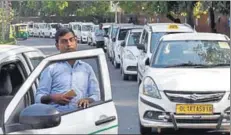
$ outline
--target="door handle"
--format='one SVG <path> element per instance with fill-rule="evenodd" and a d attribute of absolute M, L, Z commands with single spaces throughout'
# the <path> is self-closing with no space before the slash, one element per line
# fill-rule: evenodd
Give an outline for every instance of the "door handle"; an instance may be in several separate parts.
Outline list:
<path fill-rule="evenodd" d="M 96 121 L 95 124 L 96 126 L 106 123 L 110 122 L 115 120 L 117 118 L 114 116 L 109 116 L 111 117 L 106 117 L 102 119 Z"/>

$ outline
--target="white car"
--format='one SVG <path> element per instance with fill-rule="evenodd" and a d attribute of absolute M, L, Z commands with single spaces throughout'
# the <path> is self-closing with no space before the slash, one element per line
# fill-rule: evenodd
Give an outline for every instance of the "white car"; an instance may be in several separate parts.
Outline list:
<path fill-rule="evenodd" d="M 139 58 L 138 56 L 137 74 L 137 81 L 139 85 L 143 77 L 143 75 L 145 71 L 145 63 L 148 62 L 147 60 L 151 58 L 152 52 L 156 49 L 156 45 L 161 37 L 164 35 L 172 33 L 193 33 L 195 32 L 193 28 L 191 28 L 191 26 L 187 24 L 169 23 L 152 23 L 154 24 L 149 24 L 145 25 L 142 34 L 140 41 L 141 46 L 139 46 L 143 48 L 139 48 L 141 51 Z"/>
<path fill-rule="evenodd" d="M 34 23 L 34 25 L 32 35 L 36 37 L 45 37 L 44 32 L 44 31 L 46 27 L 46 23 Z"/>
<path fill-rule="evenodd" d="M 115 68 L 119 68 L 121 62 L 120 61 L 121 57 L 120 59 L 121 56 L 120 55 L 121 44 L 125 39 L 125 37 L 128 31 L 133 28 L 137 28 L 140 26 L 136 26 L 132 24 L 130 25 L 119 25 L 117 32 L 116 37 L 115 37 L 111 40 L 113 41 L 112 48 L 112 64 L 113 64 Z"/>
<path fill-rule="evenodd" d="M 139 44 L 140 37 L 143 29 L 135 28 L 128 31 L 124 42 L 121 43 L 121 54 L 120 52 L 121 60 L 121 65 L 120 67 L 122 75 L 123 80 L 128 80 L 130 75 L 137 75 L 137 59 L 140 54 L 140 51 L 138 50 L 136 45 Z"/>
<path fill-rule="evenodd" d="M 113 51 L 113 44 L 114 44 L 113 40 L 115 40 L 114 38 L 116 37 L 119 25 L 120 26 L 130 26 L 133 24 L 129 23 L 123 23 L 119 24 L 111 24 L 108 30 L 108 39 L 106 43 L 105 41 L 105 45 L 107 50 L 107 54 L 109 58 L 110 61 L 112 61 Z"/>
<path fill-rule="evenodd" d="M 152 56 L 151 62 L 146 65 L 146 71 L 143 79 L 139 87 L 138 108 L 140 123 L 140 130 L 142 134 L 151 134 L 151 129 L 156 127 L 158 132 L 161 132 L 161 128 L 172 128 L 176 130 L 180 128 L 201 129 L 211 129 L 215 130 L 224 129 L 230 129 L 230 39 L 226 36 L 221 34 L 205 33 L 186 33 L 182 34 L 170 34 L 162 37 L 156 51 Z"/>
<path fill-rule="evenodd" d="M 68 27 L 72 29 L 77 37 L 78 42 L 80 42 L 81 38 L 81 22 L 69 22 L 69 26 Z"/>
<path fill-rule="evenodd" d="M 95 37 L 96 39 L 95 34 L 95 32 L 98 28 L 99 30 L 99 25 L 94 25 L 90 32 L 89 31 L 87 42 L 88 42 L 88 46 L 89 45 L 95 46 L 96 44 L 96 42 Z"/>
<path fill-rule="evenodd" d="M 43 34 L 45 37 L 54 38 L 55 36 L 56 30 L 58 23 L 47 23 L 43 32 Z"/>
<path fill-rule="evenodd" d="M 98 133 L 103 134 L 118 134 L 118 119 L 116 109 L 114 103 L 112 99 L 111 87 L 108 69 L 106 59 L 104 53 L 101 49 L 96 49 L 94 50 L 80 51 L 61 54 L 51 56 L 46 58 L 42 60 L 38 66 L 34 69 L 32 73 L 26 74 L 28 78 L 20 85 L 18 91 L 12 95 L 8 95 L 11 91 L 12 88 L 10 84 L 11 79 L 10 78 L 6 71 L 14 73 L 16 73 L 12 71 L 12 64 L 7 67 L 1 67 L 2 72 L 4 76 L 3 81 L 0 88 L 1 97 L 1 122 L 0 133 L 3 134 L 94 134 Z M 100 101 L 93 102 L 89 107 L 84 109 L 82 108 L 71 112 L 65 113 L 60 114 L 56 109 L 49 105 L 43 104 L 35 104 L 34 97 L 38 83 L 38 78 L 43 70 L 50 64 L 53 62 L 61 61 L 71 59 L 86 59 L 90 57 L 95 59 L 99 65 L 99 71 L 97 75 L 101 78 L 99 82 L 100 87 L 101 99 Z M 24 57 L 23 55 L 8 57 L 4 57 L 9 53 L 5 53 L 6 49 L 1 49 L 0 52 L 1 63 L 8 64 L 7 62 L 14 61 L 13 58 L 20 59 L 20 57 Z M 21 68 L 19 73 L 23 73 L 24 70 L 30 70 L 27 66 L 25 69 Z M 13 76 L 17 81 L 16 75 L 14 74 Z M 20 66 L 20 63 L 14 67 Z M 14 50 L 10 53 L 12 54 Z M 19 51 L 23 51 L 22 49 Z M 26 65 L 26 61 L 24 61 Z"/>
<path fill-rule="evenodd" d="M 91 29 L 93 28 L 94 24 L 95 23 L 89 22 L 83 22 L 82 24 L 81 22 L 80 28 L 81 26 L 80 33 L 81 36 L 80 37 L 80 42 L 83 43 L 87 43 L 88 41 L 87 42 L 88 36 L 88 35 Z"/>

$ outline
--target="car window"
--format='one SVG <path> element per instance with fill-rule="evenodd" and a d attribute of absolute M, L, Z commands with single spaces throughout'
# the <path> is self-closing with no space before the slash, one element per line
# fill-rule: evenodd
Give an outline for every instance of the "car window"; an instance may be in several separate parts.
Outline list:
<path fill-rule="evenodd" d="M 124 40 L 127 33 L 129 29 L 120 29 L 119 31 L 118 40 Z"/>
<path fill-rule="evenodd" d="M 151 37 L 152 35 L 151 40 L 150 51 L 151 53 L 155 50 L 153 49 L 156 49 L 156 46 L 161 37 L 167 33 L 161 32 L 156 32 L 152 33 Z"/>
<path fill-rule="evenodd" d="M 128 46 L 134 46 L 139 43 L 139 39 L 140 39 L 141 32 L 131 32 L 130 36 L 129 34 Z"/>
<path fill-rule="evenodd" d="M 36 68 L 40 62 L 45 58 L 42 57 L 34 57 L 30 58 L 30 60 L 34 68 Z"/>
<path fill-rule="evenodd" d="M 163 67 L 179 64 L 185 64 L 183 63 L 194 64 L 210 65 L 223 64 L 230 64 L 230 45 L 228 42 L 222 41 L 204 41 L 200 40 L 196 41 L 190 40 L 192 41 L 167 41 L 160 43 L 159 48 L 157 51 L 157 53 L 152 65 L 152 66 Z"/>
<path fill-rule="evenodd" d="M 103 28 L 107 36 L 109 28 Z"/>
<path fill-rule="evenodd" d="M 82 25 L 82 31 L 90 31 L 92 27 L 92 25 Z"/>
<path fill-rule="evenodd" d="M 144 44 L 146 33 L 147 33 L 146 30 L 143 30 L 141 41 L 141 44 Z"/>
<path fill-rule="evenodd" d="M 27 76 L 25 69 L 23 65 L 20 61 L 13 61 L 15 62 L 10 62 L 6 64 L 0 66 L 0 103 L 1 101 L 0 108 L 0 114 L 3 115 L 5 110 L 5 109 L 10 102 L 18 91 L 18 90 L 21 86 L 25 80 L 25 79 Z M 3 116 L 0 116 L 0 121 L 2 124 L 2 120 Z"/>

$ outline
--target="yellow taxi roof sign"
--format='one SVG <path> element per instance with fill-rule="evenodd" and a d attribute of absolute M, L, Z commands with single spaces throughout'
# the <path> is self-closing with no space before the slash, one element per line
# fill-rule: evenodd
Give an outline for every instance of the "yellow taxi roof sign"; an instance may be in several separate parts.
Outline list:
<path fill-rule="evenodd" d="M 174 24 L 170 24 L 168 27 L 168 29 L 178 29 L 178 25 Z"/>

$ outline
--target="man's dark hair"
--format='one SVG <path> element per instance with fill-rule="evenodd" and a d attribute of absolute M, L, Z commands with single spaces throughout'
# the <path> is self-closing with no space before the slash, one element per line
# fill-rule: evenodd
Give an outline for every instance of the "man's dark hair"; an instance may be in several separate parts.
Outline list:
<path fill-rule="evenodd" d="M 58 29 L 55 35 L 55 39 L 56 43 L 57 44 L 59 40 L 59 38 L 65 35 L 70 32 L 75 36 L 76 36 L 74 32 L 71 28 L 67 28 L 61 27 L 63 28 Z"/>

